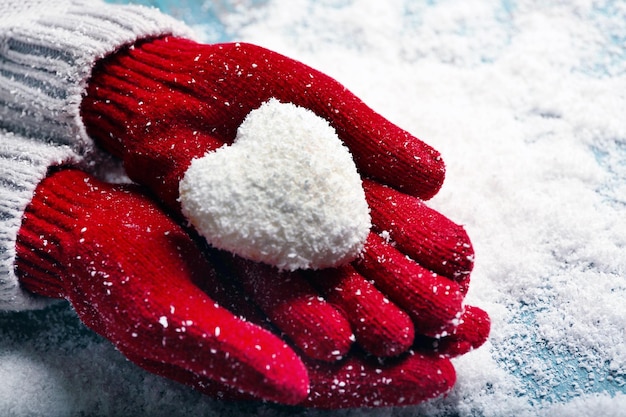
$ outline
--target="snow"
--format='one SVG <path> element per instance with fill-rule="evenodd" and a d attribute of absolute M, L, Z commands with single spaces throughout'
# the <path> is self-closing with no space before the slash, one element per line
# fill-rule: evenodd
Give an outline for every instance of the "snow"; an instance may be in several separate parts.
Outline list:
<path fill-rule="evenodd" d="M 417 407 L 378 410 L 306 411 L 268 405 L 219 403 L 178 385 L 141 371 L 127 361 L 108 343 L 84 329 L 68 306 L 62 303 L 41 312 L 0 314 L 0 407 L 7 415 L 75 415 L 85 411 L 95 415 L 328 416 L 624 416 L 626 412 L 626 314 L 623 307 L 626 290 L 626 109 L 626 5 L 621 1 L 445 0 L 436 1 L 378 0 L 248 0 L 207 2 L 190 22 L 205 30 L 203 15 L 218 20 L 219 33 L 206 29 L 206 41 L 230 39 L 255 42 L 301 60 L 337 78 L 379 112 L 440 150 L 448 166 L 447 180 L 441 192 L 429 204 L 466 227 L 474 243 L 477 261 L 467 302 L 486 308 L 493 320 L 492 336 L 484 347 L 455 360 L 459 380 L 451 395 Z"/>
<path fill-rule="evenodd" d="M 220 148 L 192 161 L 179 186 L 182 212 L 194 227 L 212 246 L 258 262 L 263 262 L 285 270 L 316 269 L 339 266 L 354 260 L 362 250 L 371 226 L 369 211 L 360 176 L 348 148 L 342 143 L 329 123 L 308 109 L 271 99 L 249 113 L 238 129 L 234 143 Z"/>

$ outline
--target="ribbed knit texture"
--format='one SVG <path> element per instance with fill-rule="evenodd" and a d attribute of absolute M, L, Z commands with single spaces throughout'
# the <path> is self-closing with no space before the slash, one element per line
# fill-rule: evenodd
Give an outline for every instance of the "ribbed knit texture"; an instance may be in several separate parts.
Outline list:
<path fill-rule="evenodd" d="M 36 308 L 42 304 L 21 291 L 13 272 L 15 239 L 24 208 L 30 199 L 38 182 L 46 176 L 49 166 L 63 164 L 79 164 L 87 170 L 102 164 L 103 153 L 96 151 L 91 140 L 86 134 L 79 112 L 81 98 L 95 61 L 125 45 L 142 38 L 171 34 L 192 37 L 191 31 L 180 23 L 152 9 L 136 6 L 114 6 L 95 1 L 6 0 L 0 3 L 0 296 L 0 310 Z"/>
<path fill-rule="evenodd" d="M 232 139 L 234 131 L 249 109 L 231 113 L 233 102 L 221 101 L 217 112 L 208 117 L 203 106 L 188 113 L 172 97 L 186 101 L 185 93 L 196 80 L 185 71 L 215 65 L 217 79 L 208 81 L 210 94 L 222 75 L 230 77 L 229 94 L 257 104 L 278 93 L 288 102 L 296 85 L 299 104 L 317 106 L 353 144 L 356 159 L 367 175 L 422 198 L 433 196 L 443 181 L 443 166 L 438 153 L 373 112 L 360 121 L 366 106 L 327 77 L 303 66 L 296 72 L 293 62 L 270 51 L 235 44 L 210 48 L 217 54 L 193 65 L 209 47 L 162 35 L 191 36 L 185 27 L 153 10 L 132 6 L 112 6 L 93 1 L 6 1 L 0 4 L 0 241 L 0 309 L 36 308 L 43 303 L 22 290 L 13 269 L 17 257 L 19 275 L 25 287 L 41 295 L 68 298 L 86 324 L 112 341 L 128 358 L 157 373 L 205 390 L 215 378 L 260 397 L 287 403 L 299 402 L 307 392 L 306 376 L 299 360 L 281 340 L 260 329 L 242 323 L 207 298 L 195 286 L 208 278 L 211 268 L 197 259 L 186 263 L 197 249 L 180 229 L 175 243 L 165 237 L 167 228 L 177 226 L 168 216 L 154 229 L 154 217 L 136 213 L 155 203 L 140 199 L 125 205 L 124 191 L 104 184 L 88 185 L 83 173 L 64 170 L 49 177 L 51 166 L 70 165 L 93 171 L 109 157 L 97 151 L 86 131 L 79 111 L 87 111 L 89 133 L 106 145 L 108 151 L 126 159 L 124 131 L 134 135 L 130 171 L 154 170 L 147 182 L 169 206 L 176 206 L 177 183 L 191 158 Z M 380 334 L 379 340 L 391 343 L 378 353 L 389 355 L 408 349 L 414 331 L 436 337 L 461 315 L 467 275 L 466 251 L 450 269 L 451 286 L 431 272 L 437 260 L 454 252 L 445 239 L 434 238 L 432 249 L 442 242 L 444 248 L 425 253 L 422 267 L 373 233 L 362 261 L 354 264 L 360 273 L 355 282 L 345 277 L 324 290 L 330 300 L 334 290 L 364 291 L 383 300 L 387 295 L 393 302 L 387 311 L 407 322 L 398 321 L 400 336 Z M 304 405 L 328 408 L 416 403 L 448 391 L 454 382 L 454 370 L 446 358 L 409 352 L 389 360 L 369 360 L 355 351 L 336 363 L 308 362 L 312 391 Z M 120 49 L 133 54 L 129 44 L 149 46 L 114 69 L 100 65 L 98 74 L 129 82 L 109 88 L 99 77 L 91 93 L 104 92 L 79 109 L 96 61 Z M 481 344 L 486 336 L 486 316 L 480 311 L 458 327 L 460 337 L 445 339 L 447 352 L 460 352 Z M 134 94 L 141 90 L 147 102 L 158 96 L 165 111 L 156 121 L 160 129 L 179 121 L 185 132 L 165 147 L 152 146 L 163 139 L 151 118 Z M 274 80 L 271 88 L 262 83 L 242 87 L 238 82 L 240 61 L 255 69 L 261 81 Z M 346 297 L 334 300 L 338 310 L 359 311 L 360 317 L 377 317 Z M 289 293 L 289 285 L 279 294 L 258 280 L 249 285 L 266 290 L 264 311 L 275 307 L 270 296 Z M 193 123 L 211 127 L 209 146 L 197 140 Z M 289 323 L 293 313 L 287 309 L 273 318 L 285 328 L 304 321 Z M 136 89 L 127 74 L 156 82 L 148 89 Z M 172 145 L 199 144 L 202 148 L 187 148 L 182 158 L 172 157 Z M 163 46 L 167 39 L 175 40 L 178 48 Z M 376 331 L 385 329 L 384 321 L 374 321 Z M 108 97 L 122 96 L 122 102 L 107 103 Z M 161 89 L 176 84 L 175 95 Z M 371 279 L 379 289 L 376 293 L 364 278 Z M 415 155 L 425 163 L 415 170 Z M 380 141 L 371 138 L 382 131 L 386 136 Z M 134 43 L 143 38 L 159 38 L 152 42 Z M 176 277 L 173 281 L 153 279 L 158 276 Z M 328 329 L 345 328 L 325 321 Z M 178 119 L 176 109 L 182 109 L 185 117 Z M 201 338 L 206 349 L 196 350 Z M 351 342 L 349 330 L 341 337 Z M 164 189 L 152 185 L 165 181 Z M 199 97 L 201 103 L 215 96 Z M 129 216 L 128 224 L 117 216 Z M 45 198 L 36 198 L 43 188 Z M 396 281 L 406 275 L 407 283 Z M 160 239 L 149 234 L 158 231 Z M 222 328 L 236 332 L 224 334 Z"/>
<path fill-rule="evenodd" d="M 456 325 L 453 329 L 453 333 L 437 338 L 432 338 L 422 335 L 417 337 L 414 346 L 416 350 L 427 352 L 434 352 L 449 357 L 456 357 L 464 354 L 482 345 L 487 339 L 489 335 L 491 327 L 491 321 L 489 315 L 483 310 L 477 307 L 467 305 L 465 308 Z"/>

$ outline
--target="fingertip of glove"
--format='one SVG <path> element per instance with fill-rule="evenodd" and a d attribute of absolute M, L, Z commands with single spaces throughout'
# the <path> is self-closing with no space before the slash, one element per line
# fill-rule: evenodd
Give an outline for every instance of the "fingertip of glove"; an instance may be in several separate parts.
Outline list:
<path fill-rule="evenodd" d="M 467 340 L 471 346 L 471 349 L 476 349 L 484 344 L 488 339 L 491 329 L 491 319 L 488 313 L 480 308 L 475 306 L 469 305 L 465 307 L 465 312 L 463 316 L 463 322 L 461 325 Z"/>
<path fill-rule="evenodd" d="M 430 339 L 430 344 L 434 347 L 437 352 L 449 358 L 458 357 L 480 347 L 487 341 L 491 327 L 491 321 L 487 312 L 475 306 L 465 306 L 465 310 L 459 321 L 459 323 L 453 333 L 447 336 L 437 340 Z"/>

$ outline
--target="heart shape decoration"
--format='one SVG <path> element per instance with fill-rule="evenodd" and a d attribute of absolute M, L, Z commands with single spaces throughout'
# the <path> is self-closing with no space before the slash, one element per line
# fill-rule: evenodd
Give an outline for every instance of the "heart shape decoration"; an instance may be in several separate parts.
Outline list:
<path fill-rule="evenodd" d="M 329 124 L 308 109 L 271 99 L 249 114 L 239 128 L 235 141 L 192 161 L 179 186 L 180 201 L 183 213 L 200 234 L 214 247 L 228 251 L 250 260 L 262 262 L 287 270 L 334 267 L 354 260 L 362 250 L 371 226 L 369 211 L 360 177 L 350 153 Z"/>

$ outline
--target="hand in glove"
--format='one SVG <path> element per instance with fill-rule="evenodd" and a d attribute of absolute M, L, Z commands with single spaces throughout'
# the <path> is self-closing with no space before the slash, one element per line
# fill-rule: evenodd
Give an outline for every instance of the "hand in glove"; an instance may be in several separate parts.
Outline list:
<path fill-rule="evenodd" d="M 267 322 L 236 291 L 226 287 L 232 282 L 223 282 L 196 243 L 184 229 L 136 186 L 109 185 L 76 170 L 66 169 L 51 174 L 39 184 L 33 199 L 27 208 L 18 237 L 16 270 L 21 282 L 28 289 L 43 296 L 68 298 L 85 324 L 108 339 L 133 362 L 153 372 L 193 386 L 206 393 L 221 398 L 252 398 L 324 408 L 401 405 L 414 404 L 448 391 L 455 381 L 454 369 L 448 360 L 428 347 L 384 361 L 356 352 L 333 364 L 300 358 L 296 352 L 271 332 L 252 322 L 267 326 Z M 460 338 L 471 343 L 473 330 L 459 332 Z M 239 314 L 245 314 L 250 320 L 241 319 Z"/>
<path fill-rule="evenodd" d="M 483 343 L 489 328 L 486 314 L 477 308 L 464 309 L 462 303 L 468 286 L 473 260 L 472 246 L 464 230 L 420 201 L 434 195 L 441 186 L 444 176 L 444 164 L 436 151 L 374 112 L 335 80 L 303 64 L 271 51 L 249 44 L 204 45 L 182 39 L 168 37 L 139 43 L 102 60 L 94 71 L 82 107 L 82 115 L 89 133 L 105 148 L 122 159 L 129 176 L 135 181 L 149 187 L 167 206 L 181 213 L 181 184 L 188 177 L 192 162 L 223 151 L 225 145 L 232 145 L 239 128 L 250 113 L 272 98 L 308 109 L 329 122 L 352 155 L 362 177 L 365 200 L 371 211 L 372 233 L 365 233 L 361 258 L 330 273 L 325 270 L 304 274 L 300 271 L 282 272 L 237 260 L 234 267 L 244 287 L 270 318 L 300 349 L 313 358 L 329 361 L 341 358 L 351 348 L 354 330 L 358 342 L 367 350 L 379 356 L 399 355 L 411 346 L 416 334 L 423 340 L 440 341 L 439 345 L 456 345 L 458 354 Z M 471 338 L 460 337 L 463 343 L 450 343 L 460 323 L 478 323 Z M 263 261 L 262 246 L 253 247 L 252 255 L 238 252 L 236 247 L 222 247 L 205 234 L 210 243 L 219 248 L 234 251 L 255 261 Z M 320 292 L 338 308 L 337 313 L 319 296 Z M 299 235 L 298 241 L 306 241 L 308 237 Z M 269 261 L 279 266 L 290 264 Z"/>

